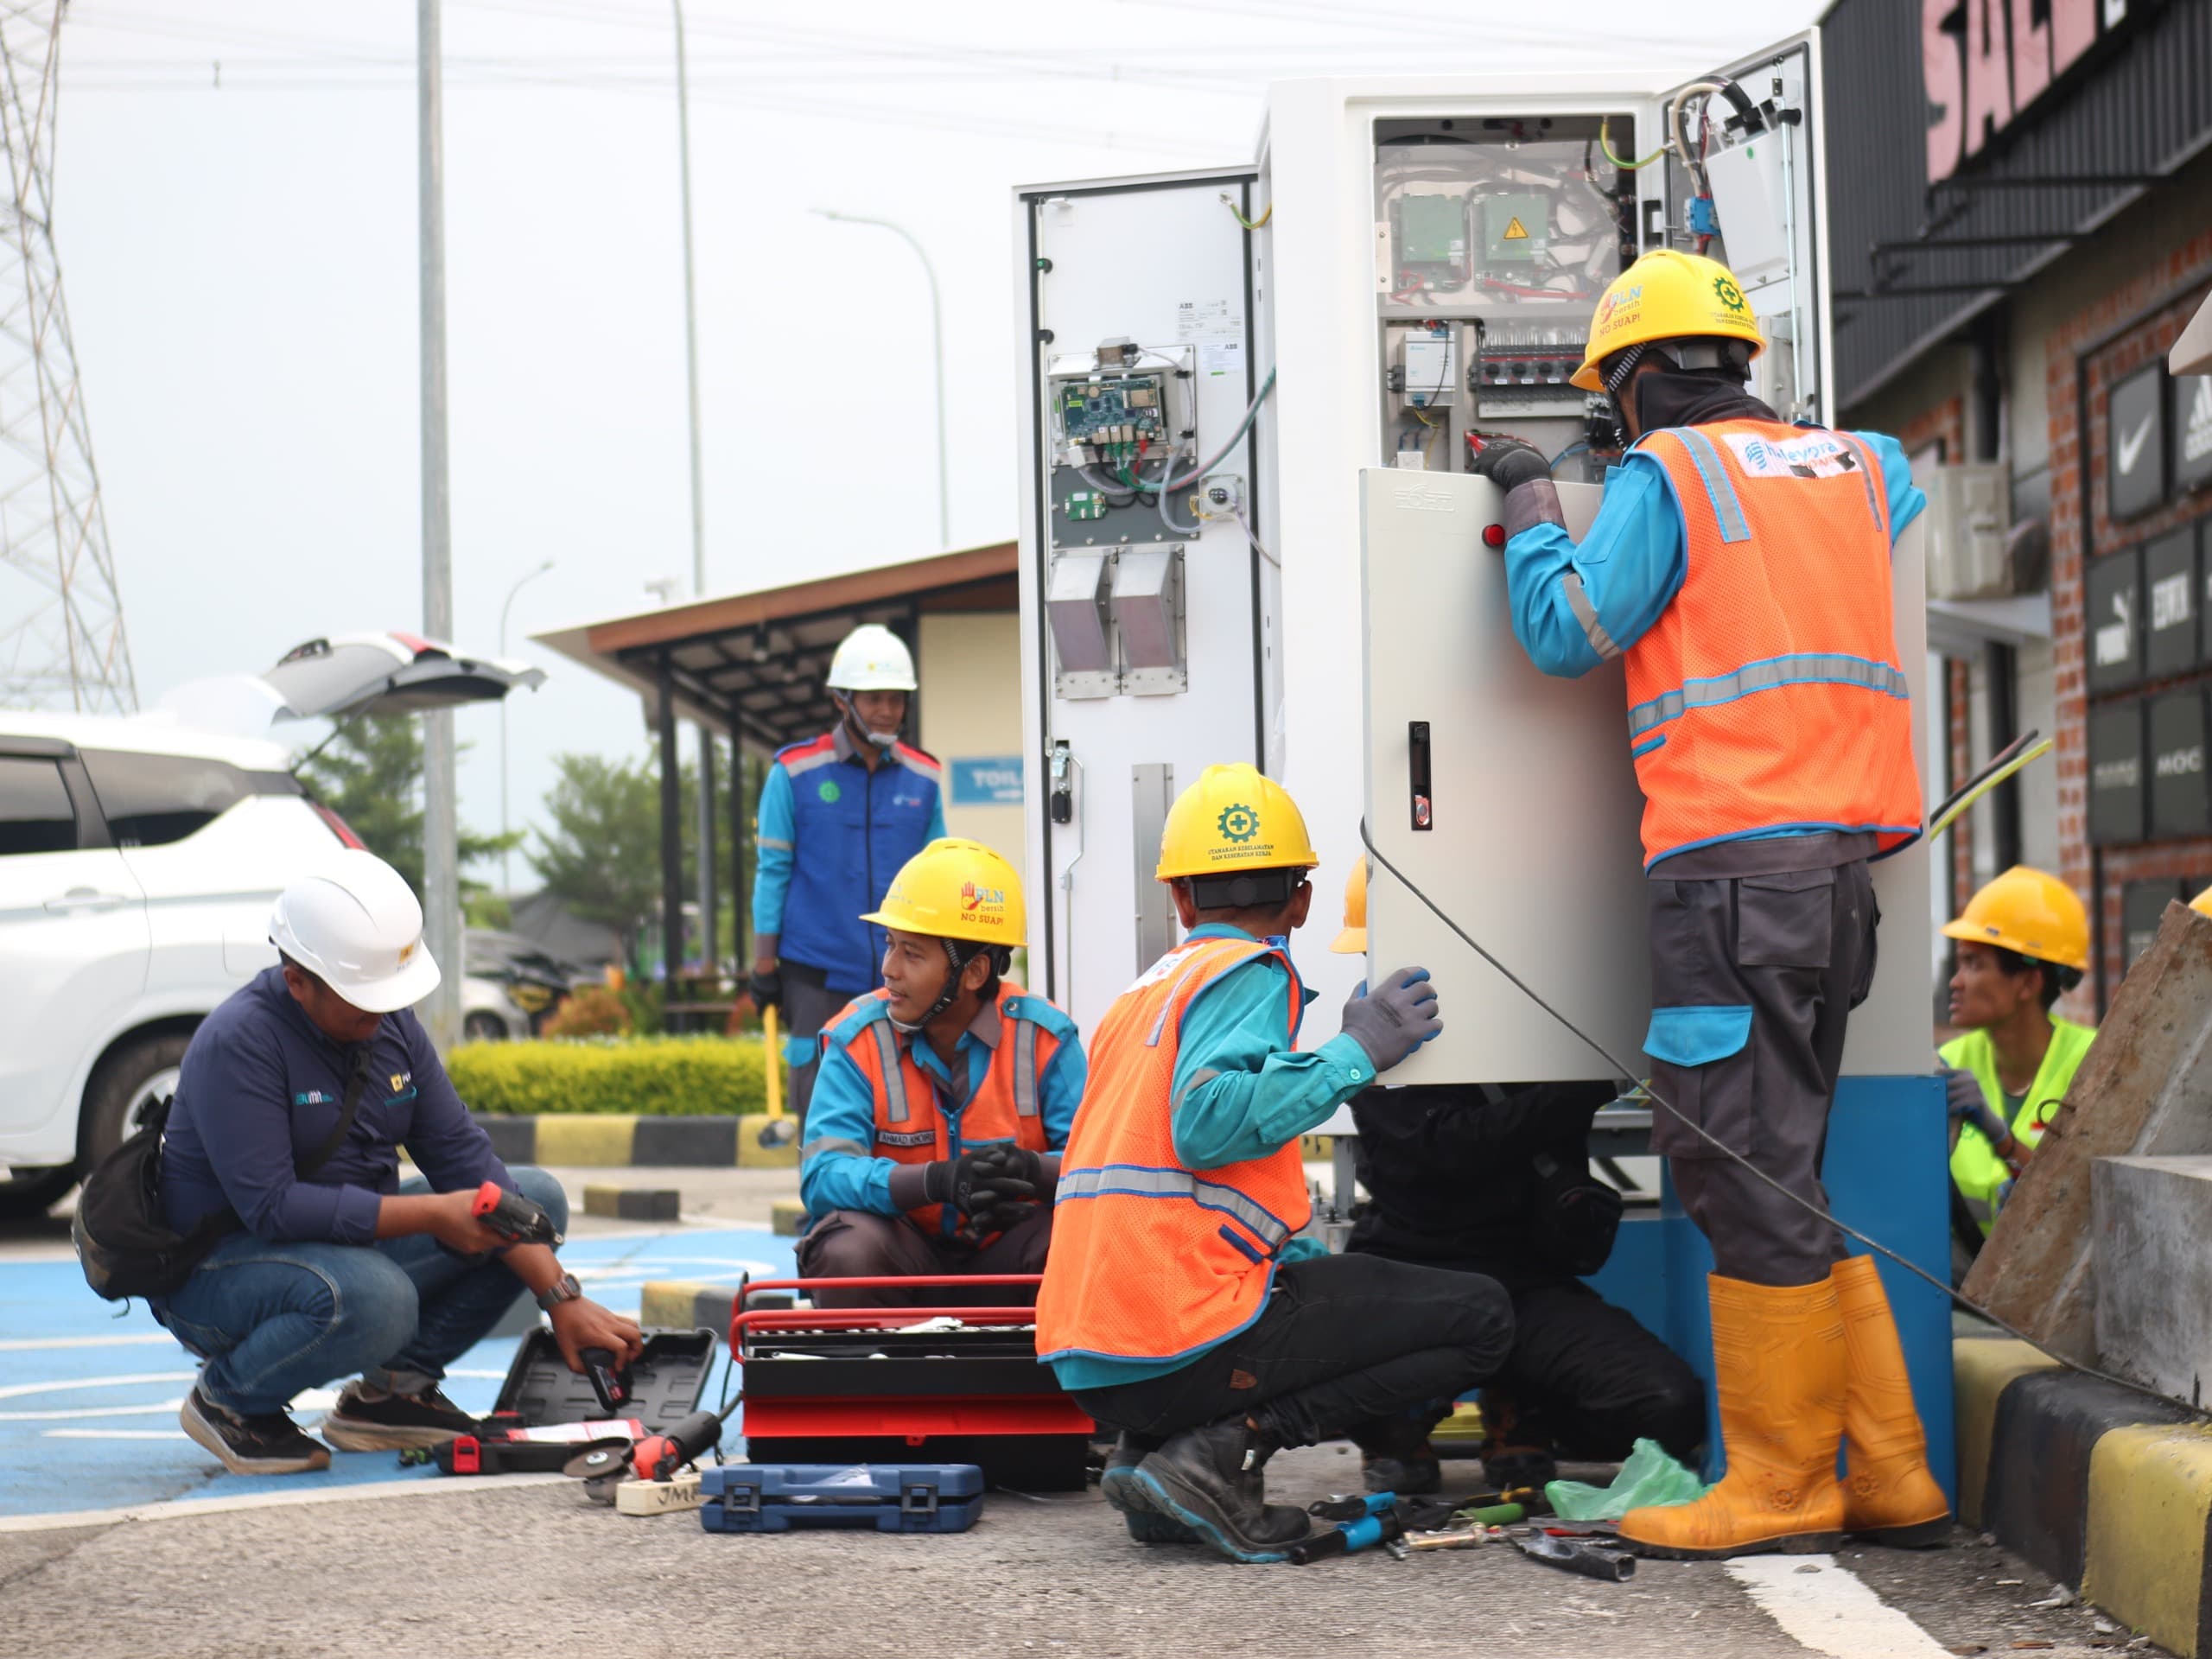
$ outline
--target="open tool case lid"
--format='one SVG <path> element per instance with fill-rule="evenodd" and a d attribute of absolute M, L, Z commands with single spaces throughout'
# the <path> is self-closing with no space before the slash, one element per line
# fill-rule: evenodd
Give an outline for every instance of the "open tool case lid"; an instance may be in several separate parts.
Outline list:
<path fill-rule="evenodd" d="M 671 1427 L 696 1409 L 714 1365 L 717 1339 L 712 1331 L 647 1330 L 642 1353 L 625 1374 L 631 1396 L 619 1414 L 637 1418 L 650 1432 Z M 498 1397 L 494 1413 L 514 1413 L 528 1427 L 587 1421 L 607 1416 L 588 1377 L 569 1370 L 550 1330 L 541 1326 L 523 1337 Z"/>

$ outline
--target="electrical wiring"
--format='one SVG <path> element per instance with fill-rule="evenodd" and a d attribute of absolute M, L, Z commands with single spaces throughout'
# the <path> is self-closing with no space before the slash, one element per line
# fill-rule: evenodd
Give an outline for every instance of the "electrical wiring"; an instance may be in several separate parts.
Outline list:
<path fill-rule="evenodd" d="M 2056 741 L 2045 738 L 2024 752 L 1994 761 L 1955 796 L 1945 804 L 1931 819 L 1927 833 L 1931 839 L 1942 835 L 1986 793 L 2054 748 Z"/>
<path fill-rule="evenodd" d="M 1561 462 L 1578 453 L 1589 451 L 1590 445 L 1586 440 L 1579 440 L 1566 447 L 1551 459 L 1548 464 L 1551 469 L 1555 469 Z"/>
<path fill-rule="evenodd" d="M 2075 1361 L 2044 1347 L 2008 1321 L 1973 1300 L 1912 1262 L 1794 1192 L 1692 1120 L 1646 1080 L 1640 1093 L 1712 1149 L 1790 1202 L 1931 1286 L 1957 1305 L 2047 1355 L 2063 1367 L 2174 1407 L 2195 1419 L 2212 1419 L 2212 1409 Z M 1608 1064 L 1616 1077 L 1637 1078 L 1641 1068 L 1631 1068 L 1546 1000 L 1458 924 L 1377 849 L 1363 815 L 1359 833 L 1369 855 L 1459 938 L 1528 999 Z"/>
<path fill-rule="evenodd" d="M 1255 551 L 1269 564 L 1280 569 L 1281 563 L 1260 540 L 1252 528 L 1243 508 L 1240 505 L 1234 510 L 1235 520 Z"/>
<path fill-rule="evenodd" d="M 1668 151 L 1669 146 L 1663 141 L 1651 153 L 1638 160 L 1626 160 L 1612 152 L 1609 141 L 1610 117 L 1601 118 L 1598 145 L 1607 162 L 1618 168 L 1629 171 L 1638 170 L 1662 158 Z"/>
<path fill-rule="evenodd" d="M 1702 94 L 1708 97 L 1723 92 L 1726 84 L 1715 79 L 1694 82 L 1678 91 L 1667 105 L 1665 113 L 1666 129 L 1675 151 L 1690 175 L 1698 196 L 1709 196 L 1711 193 L 1701 159 L 1692 156 L 1682 119 L 1682 108 L 1690 98 Z"/>
<path fill-rule="evenodd" d="M 1248 232 L 1256 230 L 1267 225 L 1272 218 L 1273 206 L 1272 201 L 1256 219 L 1249 219 L 1245 218 L 1234 200 L 1227 192 L 1222 192 L 1219 198 L 1242 227 Z"/>
<path fill-rule="evenodd" d="M 1158 490 L 1154 498 L 1157 512 L 1162 524 L 1171 535 L 1180 537 L 1195 537 L 1202 532 L 1203 524 L 1183 525 L 1176 522 L 1172 511 L 1174 491 L 1163 487 Z M 1162 480 L 1172 475 L 1176 460 L 1182 452 L 1171 448 L 1162 458 Z"/>
<path fill-rule="evenodd" d="M 1216 469 L 1242 440 L 1255 419 L 1261 407 L 1275 387 L 1277 370 L 1271 366 L 1259 390 L 1231 434 L 1215 454 L 1195 467 L 1192 472 L 1180 479 L 1173 479 L 1166 471 L 1156 484 L 1135 483 L 1135 487 L 1144 493 L 1181 488 Z"/>

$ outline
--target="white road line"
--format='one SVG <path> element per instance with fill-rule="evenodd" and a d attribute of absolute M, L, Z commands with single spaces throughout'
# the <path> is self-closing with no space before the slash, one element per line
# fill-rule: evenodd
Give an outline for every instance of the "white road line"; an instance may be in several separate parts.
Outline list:
<path fill-rule="evenodd" d="M 1834 1659 L 1946 1659 L 1948 1651 L 1904 1613 L 1886 1604 L 1832 1556 L 1760 1555 L 1729 1560 L 1726 1570 L 1783 1631 L 1808 1649 Z"/>
<path fill-rule="evenodd" d="M 62 1409 L 0 1412 L 0 1423 L 43 1421 L 137 1415 L 152 1415 L 179 1411 L 183 1403 L 183 1396 L 177 1396 L 157 1403 L 118 1407 L 80 1408 Z M 58 1389 L 67 1385 L 57 1384 Z"/>
<path fill-rule="evenodd" d="M 71 1350 L 136 1344 L 175 1344 L 175 1338 L 166 1331 L 146 1333 L 123 1333 L 90 1337 L 37 1338 L 0 1341 L 0 1352 Z"/>
<path fill-rule="evenodd" d="M 40 1437 L 74 1440 L 187 1440 L 190 1438 L 180 1430 L 65 1429 L 41 1430 Z"/>
<path fill-rule="evenodd" d="M 238 1510 L 494 1491 L 567 1481 L 569 1478 L 555 1471 L 540 1474 L 512 1474 L 474 1480 L 415 1479 L 386 1481 L 346 1487 L 246 1494 L 233 1497 L 175 1500 L 125 1508 L 0 1517 L 0 1533 L 53 1531 L 131 1522 L 171 1521 Z"/>
<path fill-rule="evenodd" d="M 0 1398 L 10 1398 L 66 1389 L 120 1387 L 140 1384 L 195 1380 L 197 1370 L 182 1371 L 106 1376 L 90 1378 L 66 1378 L 0 1387 Z"/>

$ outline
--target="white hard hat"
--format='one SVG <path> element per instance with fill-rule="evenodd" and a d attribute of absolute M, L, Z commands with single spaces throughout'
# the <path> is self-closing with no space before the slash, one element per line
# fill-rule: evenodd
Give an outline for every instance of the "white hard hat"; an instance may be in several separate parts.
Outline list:
<path fill-rule="evenodd" d="M 365 850 L 349 849 L 338 854 L 313 874 L 294 881 L 280 893 L 271 915 L 269 938 L 281 953 L 321 979 L 343 1001 L 365 1012 L 385 1014 L 411 1007 L 441 983 L 441 970 L 423 944 L 423 918 L 420 905 L 403 877 L 391 865 Z"/>
<path fill-rule="evenodd" d="M 917 688 L 915 669 L 908 648 L 889 628 L 875 623 L 857 627 L 837 645 L 825 683 L 831 689 L 848 691 L 883 690 L 914 691 Z"/>

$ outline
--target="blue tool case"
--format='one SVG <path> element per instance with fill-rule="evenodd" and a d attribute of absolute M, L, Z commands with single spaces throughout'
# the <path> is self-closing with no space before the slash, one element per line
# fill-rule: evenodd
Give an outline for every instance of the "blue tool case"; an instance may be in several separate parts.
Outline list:
<path fill-rule="evenodd" d="M 950 1533 L 970 1529 L 981 1513 L 984 1483 L 979 1466 L 962 1464 L 730 1465 L 709 1469 L 702 1476 L 702 1526 L 709 1532 L 776 1533 L 798 1528 L 845 1527 L 889 1532 Z"/>

